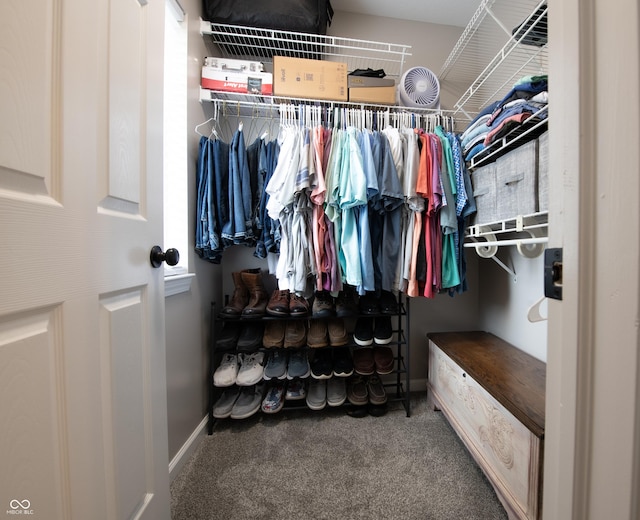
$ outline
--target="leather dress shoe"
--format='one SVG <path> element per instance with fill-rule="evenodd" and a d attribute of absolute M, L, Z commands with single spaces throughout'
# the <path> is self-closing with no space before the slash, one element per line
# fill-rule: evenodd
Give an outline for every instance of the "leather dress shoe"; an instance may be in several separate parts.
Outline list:
<path fill-rule="evenodd" d="M 299 296 L 293 293 L 290 295 L 289 306 L 289 314 L 293 317 L 298 317 L 307 316 L 309 313 L 309 303 L 303 296 Z"/>
<path fill-rule="evenodd" d="M 266 309 L 266 313 L 273 316 L 289 316 L 290 294 L 289 290 L 275 290 L 272 294 L 267 305 Z"/>

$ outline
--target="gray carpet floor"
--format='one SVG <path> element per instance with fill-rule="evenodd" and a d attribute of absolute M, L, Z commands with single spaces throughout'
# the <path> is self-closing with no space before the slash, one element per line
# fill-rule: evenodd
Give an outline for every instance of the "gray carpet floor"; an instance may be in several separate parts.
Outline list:
<path fill-rule="evenodd" d="M 315 411 L 285 411 L 272 415 L 259 413 L 247 420 L 218 420 L 212 436 L 205 437 L 171 485 L 172 520 L 316 519 L 453 520 L 500 520 L 508 518 L 491 486 L 441 412 L 434 411 L 427 406 L 426 393 L 412 396 L 412 414 L 408 419 L 400 403 L 389 403 L 389 411 L 382 417 L 353 418 L 347 415 L 344 408 Z"/>

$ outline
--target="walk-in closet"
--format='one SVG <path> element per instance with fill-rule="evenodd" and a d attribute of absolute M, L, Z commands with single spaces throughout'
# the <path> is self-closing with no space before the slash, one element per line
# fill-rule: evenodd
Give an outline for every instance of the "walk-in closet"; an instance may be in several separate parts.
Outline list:
<path fill-rule="evenodd" d="M 595 520 L 640 517 L 640 353 L 637 327 L 640 304 L 640 6 L 633 0 L 261 0 L 64 0 L 27 2 L 7 0 L 0 4 L 0 240 L 8 254 L 0 276 L 0 459 L 0 500 L 7 515 L 52 519 L 287 519 L 314 518 Z"/>
<path fill-rule="evenodd" d="M 418 29 L 408 42 L 390 28 L 373 38 L 367 27 L 375 18 L 327 10 L 328 35 L 307 34 L 276 23 L 266 27 L 242 25 L 242 17 L 210 9 L 200 28 L 208 53 L 203 65 L 200 95 L 204 119 L 195 128 L 198 137 L 196 250 L 201 260 L 222 266 L 222 293 L 211 305 L 209 435 L 223 421 L 306 409 L 312 413 L 344 406 L 347 414 L 386 414 L 386 405 L 398 399 L 411 417 L 411 393 L 430 391 L 432 408 L 442 409 L 489 479 L 510 517 L 541 518 L 546 344 L 546 308 L 543 255 L 548 238 L 548 46 L 546 1 L 497 2 L 480 1 L 461 34 L 450 31 L 448 49 L 440 40 L 435 54 Z M 438 347 L 434 333 L 468 333 L 485 330 L 523 359 L 502 367 L 506 354 L 483 349 L 495 374 L 475 372 L 473 359 L 460 376 L 453 376 L 455 362 L 444 354 L 428 354 Z M 528 363 L 536 374 L 519 388 L 505 391 L 536 395 L 532 403 L 514 405 L 487 382 Z M 478 424 L 458 416 L 471 399 L 485 403 Z M 489 392 L 485 397 L 470 387 L 467 372 L 481 379 L 473 383 Z M 530 430 L 536 447 L 520 445 Z M 506 422 L 494 431 L 497 409 Z M 451 387 L 459 389 L 450 399 L 443 392 Z M 528 426 L 527 414 L 534 414 L 536 427 Z M 334 68 L 344 67 L 342 85 Z M 476 428 L 487 433 L 473 437 Z"/>

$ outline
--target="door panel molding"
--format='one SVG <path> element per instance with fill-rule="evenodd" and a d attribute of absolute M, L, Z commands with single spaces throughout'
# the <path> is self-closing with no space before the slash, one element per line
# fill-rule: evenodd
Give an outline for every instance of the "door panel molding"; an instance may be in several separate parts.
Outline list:
<path fill-rule="evenodd" d="M 0 68 L 3 78 L 0 88 L 0 136 L 0 192 L 2 196 L 37 201 L 47 197 L 61 203 L 61 119 L 60 106 L 61 94 L 62 0 L 52 0 L 34 10 L 24 2 L 14 2 L 2 7 L 11 10 L 3 17 L 0 35 L 0 48 L 11 51 L 0 53 Z"/>
<path fill-rule="evenodd" d="M 66 384 L 64 371 L 61 309 L 59 305 L 4 316 L 0 318 L 0 425 L 0 458 L 3 462 L 3 470 L 0 474 L 0 490 L 11 490 L 11 496 L 1 495 L 3 508 L 16 499 L 23 504 L 29 503 L 28 511 L 52 518 L 67 518 L 70 510 L 68 435 L 64 396 Z"/>

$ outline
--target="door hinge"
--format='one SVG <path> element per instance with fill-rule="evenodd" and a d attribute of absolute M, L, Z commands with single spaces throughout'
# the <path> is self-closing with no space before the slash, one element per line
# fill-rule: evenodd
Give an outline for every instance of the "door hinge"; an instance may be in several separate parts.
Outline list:
<path fill-rule="evenodd" d="M 563 252 L 562 248 L 549 248 L 545 250 L 544 263 L 544 293 L 547 298 L 562 300 L 563 268 Z"/>

